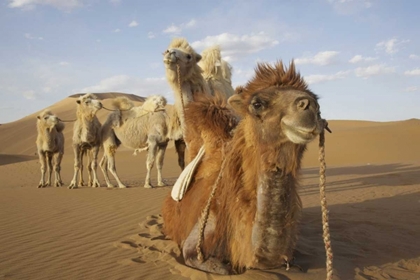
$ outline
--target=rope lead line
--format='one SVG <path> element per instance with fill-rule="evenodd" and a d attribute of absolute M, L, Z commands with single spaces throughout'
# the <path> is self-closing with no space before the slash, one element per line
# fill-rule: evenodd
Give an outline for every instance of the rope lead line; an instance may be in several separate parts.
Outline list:
<path fill-rule="evenodd" d="M 323 238 L 325 246 L 326 256 L 326 264 L 327 280 L 333 280 L 333 254 L 331 244 L 329 225 L 329 220 L 328 213 L 326 196 L 325 191 L 326 181 L 325 170 L 326 172 L 325 151 L 325 135 L 323 130 L 319 136 L 319 147 L 320 175 L 320 196 L 322 215 L 323 234 Z"/>

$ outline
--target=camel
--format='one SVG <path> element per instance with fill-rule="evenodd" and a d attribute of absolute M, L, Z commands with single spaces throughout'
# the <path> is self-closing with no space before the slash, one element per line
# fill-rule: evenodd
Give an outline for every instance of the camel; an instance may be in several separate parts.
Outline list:
<path fill-rule="evenodd" d="M 37 116 L 37 137 L 36 142 L 39 159 L 41 166 L 41 179 L 38 185 L 38 188 L 49 186 L 51 186 L 51 179 L 53 167 L 52 161 L 54 156 L 55 187 L 59 187 L 63 185 L 60 172 L 61 170 L 61 161 L 64 154 L 64 143 L 65 141 L 63 131 L 65 127 L 64 123 L 60 121 L 60 119 L 49 110 L 44 110 L 41 114 Z M 45 181 L 45 176 L 47 167 L 48 171 L 47 181 Z"/>
<path fill-rule="evenodd" d="M 78 175 L 81 170 L 83 156 L 85 153 L 88 157 L 88 176 L 89 174 L 88 186 L 95 187 L 101 187 L 97 177 L 97 160 L 98 154 L 101 144 L 101 124 L 95 114 L 103 107 L 102 104 L 94 94 L 88 93 L 79 97 L 76 102 L 77 104 L 76 120 L 73 129 L 73 137 L 74 167 L 74 175 L 68 189 L 74 189 L 79 187 Z"/>
<path fill-rule="evenodd" d="M 203 97 L 189 104 L 185 111 L 185 122 L 188 127 L 201 133 L 195 137 L 201 137 L 204 144 L 205 154 L 193 177 L 188 190 L 182 200 L 176 202 L 169 194 L 163 203 L 162 214 L 164 222 L 163 233 L 179 245 L 186 265 L 207 272 L 222 274 L 233 274 L 240 273 L 247 269 L 270 269 L 290 264 L 297 239 L 297 227 L 301 211 L 301 202 L 298 192 L 298 183 L 302 157 L 308 143 L 318 136 L 326 126 L 326 121 L 321 118 L 316 95 L 309 90 L 304 80 L 296 70 L 293 61 L 287 69 L 280 60 L 275 65 L 265 64 L 258 64 L 255 75 L 245 86 L 236 88 L 237 93 L 228 99 L 228 105 L 214 98 Z"/>
<path fill-rule="evenodd" d="M 197 142 L 193 142 L 185 140 L 191 132 L 187 130 L 185 123 L 184 108 L 198 96 L 207 95 L 205 96 L 220 95 L 226 98 L 232 94 L 233 90 L 229 82 L 231 74 L 231 70 L 228 64 L 221 59 L 220 51 L 220 47 L 213 47 L 206 50 L 203 53 L 205 60 L 200 65 L 206 70 L 204 73 L 198 63 L 202 60 L 203 56 L 197 53 L 184 38 L 174 38 L 167 49 L 164 53 L 164 62 L 167 80 L 173 91 L 174 91 L 175 99 L 174 105 L 176 113 L 179 119 L 181 132 L 179 133 L 184 138 L 176 139 L 175 144 L 178 155 L 183 154 L 186 149 L 187 152 L 185 156 L 186 162 L 190 162 L 197 154 L 202 145 L 201 141 Z M 186 148 L 183 140 L 192 144 Z"/>
<path fill-rule="evenodd" d="M 125 97 L 119 97 L 114 100 L 113 105 L 117 110 L 109 114 L 102 128 L 102 135 L 104 151 L 104 155 L 100 164 L 103 173 L 108 187 L 114 187 L 110 182 L 106 166 L 115 178 L 118 184 L 119 188 L 126 188 L 117 175 L 115 163 L 115 152 L 120 144 L 132 149 L 136 152 L 139 151 L 148 150 L 147 163 L 146 161 L 147 172 L 144 185 L 145 188 L 152 188 L 150 174 L 156 159 L 158 186 L 165 186 L 162 177 L 162 170 L 164 157 L 169 138 L 170 129 L 169 118 L 165 111 L 165 107 L 167 102 L 164 96 L 154 95 L 148 97 L 142 106 L 135 107 L 133 103 Z"/>

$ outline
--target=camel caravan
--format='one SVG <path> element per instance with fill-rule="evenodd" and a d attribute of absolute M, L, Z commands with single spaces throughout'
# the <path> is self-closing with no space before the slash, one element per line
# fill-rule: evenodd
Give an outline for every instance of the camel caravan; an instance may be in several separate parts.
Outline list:
<path fill-rule="evenodd" d="M 116 98 L 113 102 L 113 109 L 102 126 L 95 114 L 105 107 L 92 93 L 77 98 L 77 118 L 73 129 L 74 175 L 68 188 L 74 189 L 84 184 L 82 176 L 84 155 L 88 161 L 89 187 L 100 187 L 96 172 L 98 152 L 103 147 L 103 156 L 99 164 L 108 188 L 114 187 L 109 178 L 108 171 L 113 175 L 119 188 L 125 188 L 116 171 L 115 154 L 121 144 L 136 152 L 147 151 L 145 188 L 152 188 L 151 171 L 156 161 L 158 186 L 166 186 L 162 177 L 162 168 L 168 141 L 173 140 L 178 154 L 178 163 L 182 171 L 171 191 L 164 201 L 162 209 L 163 233 L 180 247 L 184 262 L 188 266 L 207 272 L 226 275 L 242 273 L 247 269 L 269 269 L 293 265 L 294 255 L 302 206 L 298 191 L 298 184 L 302 158 L 307 144 L 319 136 L 321 148 L 325 129 L 329 131 L 327 120 L 322 119 L 317 95 L 312 92 L 297 71 L 293 62 L 287 67 L 280 61 L 274 64 L 258 63 L 254 76 L 246 85 L 233 89 L 231 82 L 232 68 L 221 56 L 220 47 L 211 47 L 198 54 L 184 38 L 174 38 L 164 53 L 163 61 L 167 80 L 174 93 L 174 106 L 168 108 L 164 96 L 154 95 L 147 98 L 143 105 L 137 107 L 127 98 Z M 55 166 L 56 186 L 61 186 L 60 164 L 63 154 L 64 138 L 62 132 L 64 125 L 50 112 L 43 112 L 38 118 L 38 133 L 37 144 L 42 176 L 38 187 L 44 187 L 51 184 L 52 156 L 56 156 Z M 326 203 L 322 203 L 324 238 L 327 255 L 327 279 L 332 278 L 332 252 L 329 242 L 328 219 Z M 50 175 L 45 182 L 46 165 Z"/>

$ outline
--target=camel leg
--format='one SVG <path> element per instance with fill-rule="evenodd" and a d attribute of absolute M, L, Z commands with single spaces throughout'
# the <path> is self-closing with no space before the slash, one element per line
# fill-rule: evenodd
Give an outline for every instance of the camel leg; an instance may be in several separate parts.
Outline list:
<path fill-rule="evenodd" d="M 167 185 L 163 182 L 162 175 L 162 170 L 164 161 L 164 157 L 167 146 L 167 142 L 164 143 L 159 145 L 156 157 L 157 176 L 158 182 L 158 186 L 165 186 Z"/>
<path fill-rule="evenodd" d="M 79 184 L 80 186 L 84 186 L 85 182 L 84 184 L 83 171 L 84 167 L 83 163 L 83 159 L 86 154 L 86 150 L 83 150 L 80 157 L 80 167 L 79 180 Z"/>
<path fill-rule="evenodd" d="M 93 187 L 93 180 L 92 167 L 93 155 L 92 157 L 93 150 L 89 150 L 86 152 L 87 160 L 87 165 L 88 177 L 88 181 L 87 186 L 92 187 Z"/>
<path fill-rule="evenodd" d="M 38 185 L 38 189 L 39 188 L 45 187 L 45 182 L 46 164 L 46 158 L 45 153 L 39 150 L 38 149 L 39 161 L 41 165 L 41 169 L 40 167 L 41 173 L 41 177 L 40 181 Z"/>
<path fill-rule="evenodd" d="M 183 255 L 186 265 L 204 271 L 218 274 L 227 275 L 232 274 L 232 270 L 230 266 L 224 263 L 220 260 L 214 257 L 206 256 L 204 251 L 201 248 L 204 260 L 202 261 L 198 260 L 197 256 L 197 251 L 196 247 L 198 243 L 200 224 L 198 221 L 193 228 L 189 235 L 185 241 L 182 248 Z M 208 240 L 208 236 L 214 232 L 215 228 L 215 220 L 214 216 L 210 214 L 206 223 L 204 231 L 203 244 L 207 238 Z M 203 246 L 200 247 L 203 248 Z"/>
<path fill-rule="evenodd" d="M 126 187 L 121 181 L 116 171 L 115 156 L 115 154 L 112 154 L 108 156 L 108 169 L 117 181 L 119 189 L 120 188 L 126 188 Z"/>
<path fill-rule="evenodd" d="M 101 160 L 99 165 L 101 169 L 105 180 L 108 188 L 114 188 L 115 186 L 111 183 L 109 178 L 107 166 L 108 166 L 108 157 L 104 152 L 104 154 Z"/>
<path fill-rule="evenodd" d="M 153 188 L 152 184 L 151 186 L 151 181 L 150 177 L 151 171 L 153 167 L 157 152 L 158 146 L 156 142 L 157 141 L 150 141 L 150 139 L 149 138 L 148 145 L 149 149 L 146 163 L 147 171 L 145 181 L 144 188 Z"/>
<path fill-rule="evenodd" d="M 48 175 L 46 184 L 47 186 L 51 186 L 51 180 L 53 168 L 52 160 L 53 156 L 53 154 L 48 152 L 49 153 L 46 153 L 47 162 L 48 166 Z"/>
<path fill-rule="evenodd" d="M 95 187 L 100 187 L 100 185 L 99 181 L 97 177 L 97 165 L 99 149 L 99 146 L 95 146 L 97 147 L 93 147 L 91 153 L 91 162 L 90 166 L 93 177 L 92 180 L 92 185 L 90 186 L 97 188 Z"/>
<path fill-rule="evenodd" d="M 74 165 L 74 175 L 72 180 L 68 188 L 71 189 L 79 188 L 78 187 L 78 183 L 77 181 L 81 164 L 81 158 L 82 152 L 78 145 L 73 145 L 74 157 L 75 162 Z"/>
<path fill-rule="evenodd" d="M 63 154 L 64 153 L 60 152 L 56 155 L 54 168 L 55 174 L 55 186 L 58 187 L 62 186 L 63 184 L 61 177 L 61 163 L 63 155 Z"/>
<path fill-rule="evenodd" d="M 185 167 L 185 151 L 186 147 L 185 143 L 183 139 L 178 139 L 180 140 L 175 140 L 174 142 L 177 154 L 178 154 L 178 163 L 182 171 Z"/>

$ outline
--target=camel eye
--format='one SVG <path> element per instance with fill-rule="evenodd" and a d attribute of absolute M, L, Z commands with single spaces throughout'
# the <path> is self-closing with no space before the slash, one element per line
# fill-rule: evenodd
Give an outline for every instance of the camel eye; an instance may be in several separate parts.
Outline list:
<path fill-rule="evenodd" d="M 257 110 L 261 108 L 263 106 L 261 102 L 256 102 L 252 104 L 253 108 Z"/>
<path fill-rule="evenodd" d="M 48 118 L 49 117 L 44 117 L 44 120 L 47 120 Z"/>
<path fill-rule="evenodd" d="M 186 55 L 188 56 L 186 56 L 188 60 L 189 60 L 193 57 L 189 54 Z"/>

